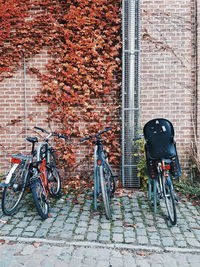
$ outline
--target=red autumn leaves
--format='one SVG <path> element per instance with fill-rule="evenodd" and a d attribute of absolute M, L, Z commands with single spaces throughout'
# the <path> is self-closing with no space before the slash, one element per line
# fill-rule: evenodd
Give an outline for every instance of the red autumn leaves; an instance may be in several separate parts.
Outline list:
<path fill-rule="evenodd" d="M 2 73 L 1 78 L 9 77 L 18 66 L 23 56 L 28 59 L 39 52 L 43 48 L 47 49 L 52 59 L 47 66 L 49 73 L 45 75 L 36 69 L 29 69 L 29 72 L 37 76 L 42 85 L 41 90 L 36 100 L 41 103 L 47 103 L 49 107 L 48 116 L 47 120 L 52 120 L 58 122 L 61 126 L 63 133 L 69 135 L 78 140 L 82 136 L 98 131 L 110 125 L 113 129 L 112 133 L 106 136 L 106 142 L 108 146 L 108 150 L 112 151 L 110 155 L 112 161 L 118 164 L 120 147 L 119 140 L 119 114 L 121 69 L 120 68 L 121 29 L 120 20 L 120 1 L 112 0 L 100 0 L 48 1 L 22 0 L 24 1 L 9 0 L 8 19 L 6 19 L 4 9 L 1 9 L 0 17 L 4 20 L 1 30 L 0 48 L 3 56 L 0 68 Z M 62 156 L 69 166 L 74 165 L 76 158 L 76 149 L 70 144 L 62 143 L 57 146 L 62 154 Z M 26 17 L 31 17 L 31 10 L 38 10 L 31 19 Z M 0 6 L 4 5 L 1 1 Z"/>

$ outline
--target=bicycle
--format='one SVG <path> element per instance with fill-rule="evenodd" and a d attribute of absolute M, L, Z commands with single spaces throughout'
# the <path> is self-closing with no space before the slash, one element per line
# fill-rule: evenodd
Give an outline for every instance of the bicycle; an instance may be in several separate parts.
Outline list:
<path fill-rule="evenodd" d="M 50 133 L 46 130 L 40 127 L 35 126 L 34 128 L 43 132 L 47 134 L 46 138 L 45 136 L 43 143 L 42 141 L 38 146 L 37 153 L 37 160 L 38 162 L 42 161 L 42 164 L 46 166 L 47 177 L 50 195 L 54 197 L 59 197 L 61 193 L 61 178 L 58 170 L 56 166 L 56 162 L 55 149 L 51 146 L 49 144 L 49 139 L 52 137 L 56 137 L 60 138 L 67 139 L 67 137 L 61 134 L 57 133 Z"/>
<path fill-rule="evenodd" d="M 59 173 L 56 168 L 54 162 L 51 160 L 50 162 L 50 154 L 53 154 L 53 148 L 48 145 L 48 140 L 50 136 L 56 136 L 62 138 L 67 138 L 62 135 L 57 133 L 49 133 L 45 144 L 45 142 L 39 144 L 38 150 L 35 150 L 35 143 L 39 141 L 37 137 L 30 137 L 25 139 L 32 143 L 31 155 L 18 154 L 12 155 L 12 163 L 14 163 L 6 178 L 5 182 L 3 185 L 2 208 L 4 215 L 13 215 L 16 211 L 19 205 L 24 193 L 27 186 L 30 186 L 34 202 L 39 215 L 44 219 L 47 219 L 49 216 L 49 207 L 48 194 L 57 197 L 60 195 L 61 189 L 61 181 Z M 44 129 L 38 127 L 34 127 L 37 129 L 45 131 Z M 34 161 L 34 159 L 37 155 L 37 161 Z M 46 150 L 41 149 L 45 148 Z"/>
<path fill-rule="evenodd" d="M 61 178 L 59 172 L 56 167 L 55 156 L 55 150 L 49 145 L 49 141 L 50 137 L 57 136 L 55 137 L 67 139 L 67 137 L 58 133 L 50 133 L 44 129 L 40 127 L 35 126 L 34 128 L 48 134 L 44 139 L 44 142 L 42 142 L 38 145 L 37 154 L 37 165 L 38 163 L 37 170 L 38 170 L 37 175 L 35 175 L 31 182 L 31 188 L 36 208 L 40 216 L 44 219 L 49 218 L 49 207 L 48 194 L 54 197 L 60 197 L 61 193 Z"/>
<path fill-rule="evenodd" d="M 3 213 L 6 215 L 13 215 L 16 211 L 19 205 L 24 194 L 26 188 L 30 181 L 30 177 L 35 173 L 35 167 L 33 163 L 33 158 L 36 156 L 35 143 L 39 141 L 37 137 L 29 137 L 25 139 L 32 143 L 32 147 L 30 155 L 20 154 L 13 154 L 11 159 L 11 163 L 13 164 L 9 172 L 6 177 L 5 182 L 2 184 L 3 188 L 2 200 L 1 204 Z"/>
<path fill-rule="evenodd" d="M 80 139 L 81 142 L 88 140 L 95 139 L 93 142 L 95 144 L 94 151 L 94 193 L 93 191 L 94 197 L 94 210 L 97 210 L 97 199 L 101 196 L 102 196 L 105 209 L 106 217 L 108 219 L 110 219 L 111 214 L 110 205 L 110 200 L 112 196 L 113 196 L 116 189 L 116 178 L 110 165 L 108 162 L 108 157 L 105 150 L 104 151 L 101 136 L 102 134 L 111 130 L 113 128 L 105 128 L 107 129 L 103 130 L 96 134 Z"/>
<path fill-rule="evenodd" d="M 173 179 L 178 178 L 181 174 L 177 152 L 176 148 L 176 144 L 174 140 L 174 130 L 173 126 L 170 121 L 160 118 L 151 120 L 145 124 L 143 131 L 145 142 L 145 149 L 146 159 L 148 174 L 148 197 L 151 201 L 153 196 L 153 205 L 154 213 L 158 212 L 157 211 L 157 207 L 161 199 L 164 199 L 169 220 L 173 226 L 177 223 L 176 201 L 178 201 L 175 192 L 173 185 Z M 135 138 L 134 140 L 141 139 L 139 138 Z"/>

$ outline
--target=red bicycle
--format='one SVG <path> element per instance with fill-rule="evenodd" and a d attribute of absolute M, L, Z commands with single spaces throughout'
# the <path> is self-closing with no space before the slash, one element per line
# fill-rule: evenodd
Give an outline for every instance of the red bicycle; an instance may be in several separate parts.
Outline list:
<path fill-rule="evenodd" d="M 35 174 L 31 179 L 31 187 L 32 193 L 36 208 L 40 216 L 45 219 L 49 217 L 49 205 L 48 196 L 49 194 L 54 197 L 59 197 L 61 192 L 61 178 L 58 169 L 56 168 L 55 151 L 49 144 L 50 137 L 55 136 L 61 138 L 67 139 L 67 137 L 58 133 L 48 133 L 45 129 L 38 127 L 34 127 L 37 129 L 48 135 L 44 138 L 44 142 L 41 142 L 38 146 L 37 153 L 37 157 L 36 168 L 37 170 Z"/>

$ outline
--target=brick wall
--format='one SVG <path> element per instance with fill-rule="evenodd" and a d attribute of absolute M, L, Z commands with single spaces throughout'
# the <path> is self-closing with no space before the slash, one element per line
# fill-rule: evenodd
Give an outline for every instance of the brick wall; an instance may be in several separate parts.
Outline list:
<path fill-rule="evenodd" d="M 30 151 L 30 145 L 25 142 L 25 137 L 34 135 L 33 128 L 35 126 L 47 127 L 46 118 L 47 106 L 36 103 L 35 99 L 40 87 L 40 83 L 35 76 L 27 73 L 26 68 L 31 67 L 37 67 L 42 73 L 46 71 L 45 66 L 49 60 L 49 56 L 45 50 L 42 50 L 39 54 L 27 62 L 21 62 L 21 65 L 17 72 L 14 73 L 13 77 L 3 80 L 0 84 L 0 168 L 6 171 L 10 164 L 10 157 L 12 153 Z"/>
<path fill-rule="evenodd" d="M 182 168 L 188 174 L 189 166 L 189 152 L 191 140 L 193 140 L 192 117 L 194 111 L 195 101 L 193 93 L 195 89 L 195 42 L 195 27 L 194 22 L 195 14 L 195 2 L 190 0 L 180 0 L 174 1 L 166 0 L 144 1 L 142 3 L 142 40 L 141 45 L 142 49 L 141 54 L 141 109 L 142 125 L 152 118 L 161 117 L 168 119 L 173 123 L 175 130 L 175 137 Z"/>
<path fill-rule="evenodd" d="M 28 58 L 25 63 L 21 62 L 19 67 L 12 77 L 7 78 L 0 82 L 0 171 L 3 170 L 5 174 L 9 169 L 11 155 L 14 153 L 23 152 L 22 153 L 30 151 L 31 145 L 26 143 L 25 138 L 29 136 L 36 136 L 40 137 L 34 130 L 34 126 L 39 126 L 49 130 L 49 125 L 46 121 L 48 114 L 48 106 L 44 104 L 40 104 L 36 103 L 35 98 L 39 92 L 41 87 L 41 84 L 36 75 L 27 72 L 28 68 L 37 68 L 40 73 L 47 73 L 46 65 L 49 63 L 50 57 L 47 50 L 43 49 L 36 55 L 32 58 Z M 84 144 L 80 144 L 79 139 L 72 138 L 70 141 L 74 147 L 76 158 L 75 168 L 70 171 L 69 173 L 68 168 L 65 174 L 67 178 L 81 174 L 85 175 L 92 172 L 93 160 L 85 158 L 85 154 L 92 153 L 93 148 L 86 143 Z M 119 91 L 113 90 L 109 98 L 108 104 L 115 109 L 106 117 L 110 116 L 110 120 L 119 124 Z M 82 108 L 74 105 L 73 108 L 80 116 L 78 121 L 74 123 L 80 129 L 84 130 L 90 127 L 92 123 L 84 121 Z M 40 14 L 41 15 L 43 11 L 40 7 L 36 8 L 32 7 L 29 11 L 29 15 L 26 19 L 26 21 L 34 21 L 35 17 Z M 105 108 L 103 98 L 94 99 L 94 103 L 96 104 L 96 110 L 93 111 L 99 113 Z M 58 123 L 50 122 L 51 130 L 55 130 L 59 127 Z M 117 172 L 119 172 L 119 165 L 114 166 Z M 105 117 L 103 117 L 104 125 L 106 125 Z M 113 87 L 115 86 L 116 81 L 113 81 Z M 115 138 L 119 141 L 119 136 Z"/>
<path fill-rule="evenodd" d="M 156 117 L 163 117 L 170 120 L 173 124 L 175 129 L 175 135 L 182 168 L 187 175 L 189 172 L 189 153 L 190 143 L 193 138 L 192 117 L 195 105 L 197 101 L 194 97 L 194 91 L 196 87 L 195 30 L 195 0 L 179 0 L 175 1 L 167 0 L 142 0 L 141 3 L 141 104 L 141 127 L 149 120 Z M 26 74 L 26 100 L 25 102 L 24 66 L 22 61 L 21 66 L 12 78 L 7 78 L 0 84 L 0 169 L 6 170 L 10 164 L 9 159 L 11 154 L 16 151 L 23 151 L 25 147 L 24 136 L 34 134 L 31 130 L 24 132 L 26 126 L 30 129 L 37 125 L 47 128 L 47 123 L 45 122 L 47 107 L 43 104 L 38 104 L 33 100 L 41 86 L 35 75 Z M 37 66 L 41 71 L 45 71 L 45 66 L 49 59 L 47 52 L 43 50 L 25 64 L 32 67 Z M 78 159 L 82 159 L 82 152 L 88 151 L 88 147 L 81 146 L 81 150 L 77 150 Z M 118 92 L 113 92 L 111 99 L 111 105 L 114 98 L 118 98 Z M 16 120 L 20 121 L 15 124 L 11 124 Z M 198 3 L 198 13 L 200 8 Z"/>

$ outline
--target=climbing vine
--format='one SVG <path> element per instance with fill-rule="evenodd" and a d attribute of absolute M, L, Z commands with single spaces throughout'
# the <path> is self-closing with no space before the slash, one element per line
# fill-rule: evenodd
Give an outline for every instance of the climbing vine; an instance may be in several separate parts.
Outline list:
<path fill-rule="evenodd" d="M 0 49 L 2 56 L 0 66 L 0 80 L 11 77 L 20 64 L 22 58 L 26 58 L 27 61 L 36 54 L 40 52 L 42 48 L 46 48 L 51 58 L 46 66 L 49 73 L 43 74 L 36 68 L 29 68 L 28 71 L 39 79 L 41 83 L 41 88 L 39 93 L 36 98 L 36 102 L 48 104 L 48 109 L 47 122 L 53 121 L 59 124 L 63 133 L 75 139 L 79 138 L 85 135 L 94 133 L 110 125 L 113 129 L 111 133 L 106 136 L 108 147 L 112 147 L 111 160 L 117 165 L 119 161 L 119 143 L 118 139 L 119 135 L 119 93 L 121 73 L 120 66 L 120 49 L 121 45 L 120 34 L 120 1 L 112 0 L 76 0 L 72 1 L 66 0 L 48 0 L 44 1 L 40 0 L 14 0 L 0 1 L 0 18 L 1 22 L 0 31 Z M 75 147 L 71 144 L 59 143 L 58 148 L 62 153 L 62 157 L 67 163 L 69 167 L 75 163 L 76 153 Z"/>

